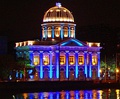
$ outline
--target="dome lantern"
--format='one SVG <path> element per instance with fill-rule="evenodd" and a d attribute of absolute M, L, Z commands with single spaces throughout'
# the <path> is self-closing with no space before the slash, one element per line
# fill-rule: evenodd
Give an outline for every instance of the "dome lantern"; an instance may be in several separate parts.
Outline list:
<path fill-rule="evenodd" d="M 48 10 L 46 12 L 44 15 L 43 22 L 72 22 L 73 24 L 74 20 L 73 15 L 72 14 L 69 10 L 64 7 L 62 7 L 61 3 L 56 3 L 56 6 L 52 7 Z"/>

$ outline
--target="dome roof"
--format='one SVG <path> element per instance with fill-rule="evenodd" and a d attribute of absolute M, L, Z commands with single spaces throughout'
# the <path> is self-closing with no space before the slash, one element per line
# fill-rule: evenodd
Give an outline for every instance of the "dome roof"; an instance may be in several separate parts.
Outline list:
<path fill-rule="evenodd" d="M 48 10 L 45 14 L 43 20 L 43 22 L 74 22 L 74 20 L 73 16 L 69 10 L 64 7 L 61 6 L 61 3 L 56 3 L 56 6 L 53 7 Z"/>

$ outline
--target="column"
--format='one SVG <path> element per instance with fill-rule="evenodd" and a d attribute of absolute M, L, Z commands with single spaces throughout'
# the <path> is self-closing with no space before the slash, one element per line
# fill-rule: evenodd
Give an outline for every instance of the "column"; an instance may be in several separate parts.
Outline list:
<path fill-rule="evenodd" d="M 97 52 L 98 60 L 98 77 L 100 77 L 100 71 L 99 73 L 100 67 L 100 52 Z"/>
<path fill-rule="evenodd" d="M 66 77 L 68 80 L 69 74 L 69 51 L 66 51 Z"/>
<path fill-rule="evenodd" d="M 75 25 L 74 27 L 74 39 L 75 37 Z"/>
<path fill-rule="evenodd" d="M 43 76 L 43 51 L 40 51 L 40 77 L 42 80 Z"/>
<path fill-rule="evenodd" d="M 61 29 L 60 33 L 61 35 L 61 39 L 63 39 L 63 25 L 61 25 Z"/>
<path fill-rule="evenodd" d="M 89 52 L 89 76 L 91 79 L 92 75 L 92 52 Z"/>
<path fill-rule="evenodd" d="M 45 38 L 46 40 L 48 36 L 47 33 L 47 26 L 45 26 L 44 30 L 45 28 Z"/>
<path fill-rule="evenodd" d="M 33 65 L 33 51 L 29 51 L 29 57 L 31 61 L 31 63 L 29 64 Z"/>
<path fill-rule="evenodd" d="M 85 70 L 86 78 L 88 76 L 87 73 L 87 51 L 84 51 L 84 62 Z"/>
<path fill-rule="evenodd" d="M 76 62 L 75 67 L 75 78 L 78 78 L 78 51 L 75 51 L 75 58 Z"/>
<path fill-rule="evenodd" d="M 54 39 L 54 26 L 52 26 L 52 39 Z"/>
<path fill-rule="evenodd" d="M 70 30 L 70 26 L 68 26 L 68 37 L 71 37 Z"/>
<path fill-rule="evenodd" d="M 49 61 L 50 59 L 50 66 L 49 64 L 50 68 L 49 66 L 50 69 L 49 74 L 50 80 L 53 76 L 52 65 L 52 51 L 48 51 L 50 52 L 50 56 Z"/>
<path fill-rule="evenodd" d="M 59 76 L 59 71 L 60 67 L 59 58 L 60 54 L 59 56 L 59 50 L 56 50 L 56 77 L 58 80 Z"/>

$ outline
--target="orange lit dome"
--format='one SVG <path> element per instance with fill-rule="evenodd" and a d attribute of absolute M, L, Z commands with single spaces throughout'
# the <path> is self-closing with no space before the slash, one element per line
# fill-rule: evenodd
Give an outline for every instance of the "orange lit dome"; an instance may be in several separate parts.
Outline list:
<path fill-rule="evenodd" d="M 49 9 L 45 14 L 43 20 L 43 22 L 74 22 L 74 20 L 73 16 L 69 10 L 64 7 L 61 6 L 61 3 L 56 3 L 56 6 Z"/>

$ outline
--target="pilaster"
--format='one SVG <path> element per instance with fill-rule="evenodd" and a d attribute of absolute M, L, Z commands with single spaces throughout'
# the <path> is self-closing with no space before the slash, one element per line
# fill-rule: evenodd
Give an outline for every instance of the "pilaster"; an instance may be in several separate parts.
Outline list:
<path fill-rule="evenodd" d="M 69 74 L 69 60 L 68 62 L 69 58 L 69 51 L 66 51 L 66 77 L 68 80 Z"/>
<path fill-rule="evenodd" d="M 43 76 L 43 51 L 40 51 L 40 77 L 42 80 Z"/>
<path fill-rule="evenodd" d="M 75 78 L 78 78 L 78 51 L 75 51 L 75 61 L 76 59 L 75 68 Z"/>

